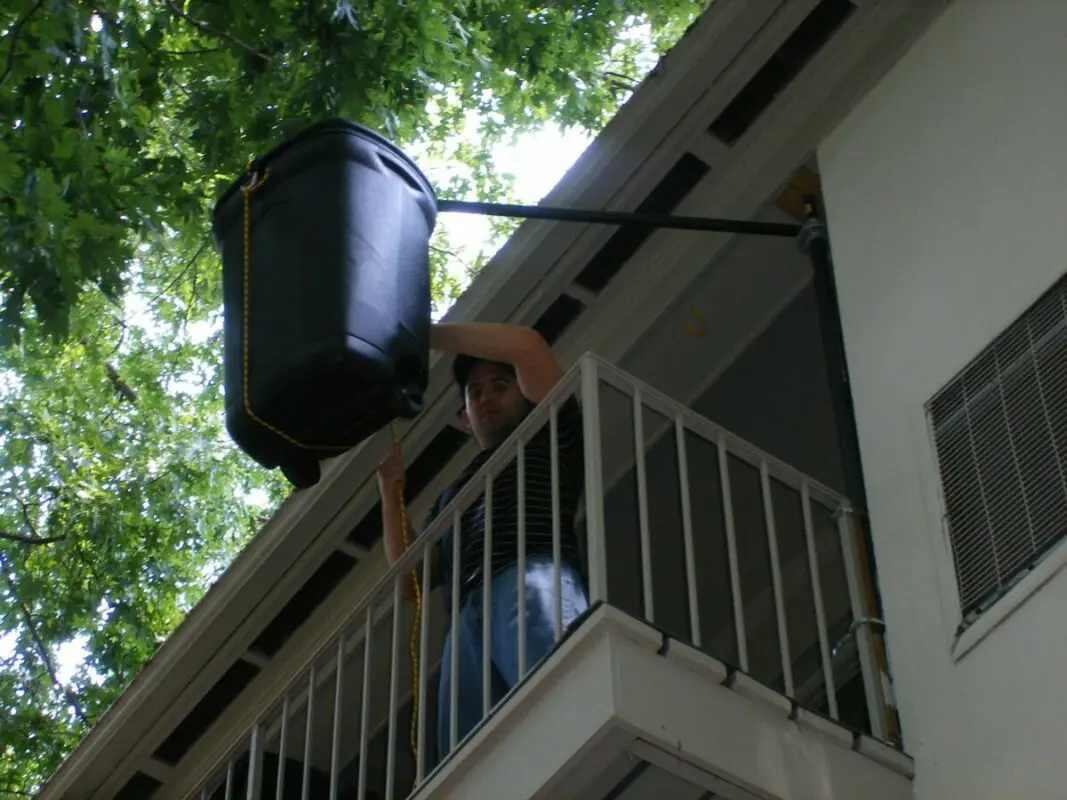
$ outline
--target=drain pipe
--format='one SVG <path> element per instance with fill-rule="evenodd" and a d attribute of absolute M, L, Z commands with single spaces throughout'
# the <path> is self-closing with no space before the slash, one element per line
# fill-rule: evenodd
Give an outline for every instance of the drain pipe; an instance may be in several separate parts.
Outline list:
<path fill-rule="evenodd" d="M 866 491 L 836 286 L 827 227 L 820 216 L 816 197 L 809 195 L 803 198 L 806 219 L 797 238 L 798 247 L 810 258 L 827 380 L 830 391 L 846 494 L 852 504 L 848 528 L 853 540 L 860 582 L 862 612 L 854 621 L 850 634 L 855 635 L 859 625 L 869 625 L 874 659 L 880 679 L 888 679 L 889 673 L 882 618 L 882 603 L 872 564 L 873 542 L 869 521 Z M 884 696 L 887 687 L 883 687 L 883 723 L 888 741 L 897 746 L 903 746 L 895 703 Z"/>
<path fill-rule="evenodd" d="M 803 198 L 806 219 L 802 226 L 797 240 L 799 248 L 810 258 L 813 274 L 813 287 L 815 292 L 823 354 L 825 361 L 844 480 L 845 492 L 857 513 L 865 516 L 867 512 L 867 500 L 844 343 L 836 286 L 831 259 L 827 227 L 820 217 L 816 199 L 810 195 Z"/>

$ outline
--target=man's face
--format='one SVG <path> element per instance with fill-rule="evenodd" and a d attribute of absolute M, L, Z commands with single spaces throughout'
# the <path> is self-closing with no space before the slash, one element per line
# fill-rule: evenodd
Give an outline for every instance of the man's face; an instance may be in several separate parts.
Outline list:
<path fill-rule="evenodd" d="M 463 419 L 483 449 L 498 445 L 523 421 L 529 409 L 529 403 L 520 391 L 515 376 L 497 364 L 479 363 L 472 369 L 465 388 L 465 408 L 463 412 Z"/>

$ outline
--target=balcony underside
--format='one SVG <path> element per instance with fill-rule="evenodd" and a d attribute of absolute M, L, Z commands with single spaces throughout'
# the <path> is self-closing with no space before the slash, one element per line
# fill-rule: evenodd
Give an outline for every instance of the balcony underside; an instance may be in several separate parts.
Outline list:
<path fill-rule="evenodd" d="M 910 757 L 805 710 L 705 654 L 665 636 L 655 628 L 612 607 L 601 604 L 469 739 L 468 743 L 428 778 L 415 796 L 424 800 L 447 797 L 542 798 L 656 798 L 719 798 L 797 800 L 801 798 L 889 800 L 912 798 Z"/>

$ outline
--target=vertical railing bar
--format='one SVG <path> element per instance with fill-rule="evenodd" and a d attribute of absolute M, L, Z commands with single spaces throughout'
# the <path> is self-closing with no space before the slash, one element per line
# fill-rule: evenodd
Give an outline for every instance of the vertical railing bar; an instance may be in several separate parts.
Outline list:
<path fill-rule="evenodd" d="M 225 800 L 232 800 L 234 773 L 235 766 L 232 756 L 228 762 L 226 777 L 225 792 Z"/>
<path fill-rule="evenodd" d="M 400 630 L 401 586 L 402 576 L 398 573 L 395 577 L 393 591 L 393 602 L 390 683 L 389 687 L 388 734 L 386 768 L 386 784 L 385 793 L 387 800 L 391 800 L 394 796 L 396 760 L 396 746 L 397 698 L 399 679 L 399 667 L 400 657 L 399 652 Z"/>
<path fill-rule="evenodd" d="M 872 735 L 880 740 L 885 741 L 889 735 L 886 720 L 886 705 L 881 673 L 874 656 L 873 634 L 868 624 L 857 624 L 858 620 L 865 620 L 869 613 L 865 607 L 860 586 L 859 567 L 855 541 L 849 522 L 849 515 L 855 513 L 848 509 L 838 509 L 838 526 L 854 627 L 856 631 L 858 653 Z"/>
<path fill-rule="evenodd" d="M 275 797 L 280 799 L 283 795 L 285 764 L 287 757 L 288 722 L 290 711 L 290 699 L 287 691 L 283 698 L 278 757 L 279 761 L 277 773 Z"/>
<path fill-rule="evenodd" d="M 430 550 L 424 551 L 421 595 L 423 599 L 420 626 L 418 704 L 416 782 L 421 783 L 425 777 L 426 763 L 425 753 L 426 747 L 427 660 L 428 655 L 429 615 L 430 603 L 426 602 L 431 590 L 431 565 Z"/>
<path fill-rule="evenodd" d="M 450 630 L 451 640 L 450 655 L 449 718 L 449 729 L 450 753 L 455 750 L 458 738 L 458 695 L 459 641 L 458 618 L 460 602 L 460 573 L 462 518 L 458 508 L 453 511 L 452 565 L 451 594 L 451 613 Z"/>
<path fill-rule="evenodd" d="M 492 585 L 493 513 L 493 476 L 487 476 L 484 498 L 484 535 L 482 589 L 483 593 L 482 614 L 482 695 L 483 717 L 488 716 L 491 706 L 492 653 L 491 648 Z"/>
<path fill-rule="evenodd" d="M 332 733 L 330 771 L 330 783 L 329 796 L 330 800 L 336 800 L 339 789 L 340 771 L 340 746 L 342 711 L 343 663 L 345 655 L 344 645 L 345 641 L 345 636 L 343 630 L 338 638 L 338 642 L 335 671 L 335 687 L 333 727 Z"/>
<path fill-rule="evenodd" d="M 520 438 L 517 443 L 517 500 L 518 504 L 517 515 L 517 617 L 517 680 L 521 682 L 526 673 L 526 532 L 526 485 L 525 442 Z"/>
<path fill-rule="evenodd" d="M 634 386 L 632 398 L 633 408 L 633 426 L 638 499 L 640 546 L 642 565 L 641 569 L 643 593 L 644 615 L 647 620 L 654 623 L 655 619 L 653 603 L 651 551 L 648 514 L 647 477 L 645 460 L 643 414 L 644 406 L 640 387 Z"/>
<path fill-rule="evenodd" d="M 761 490 L 772 577 L 772 586 L 776 612 L 779 643 L 783 673 L 785 695 L 791 698 L 795 695 L 792 667 L 792 658 L 789 644 L 788 629 L 781 572 L 774 507 L 768 465 L 764 461 L 760 467 Z"/>
<path fill-rule="evenodd" d="M 838 711 L 833 673 L 821 587 L 821 580 L 811 510 L 811 502 L 808 486 L 804 482 L 801 491 L 805 534 L 813 593 L 819 643 L 829 710 L 831 719 L 838 720 Z"/>
<path fill-rule="evenodd" d="M 739 665 L 742 671 L 747 672 L 749 667 L 748 663 L 747 634 L 745 627 L 745 619 L 740 580 L 740 573 L 732 499 L 732 495 L 726 437 L 721 434 L 717 445 L 725 531 L 726 535 L 733 607 L 737 641 Z"/>
<path fill-rule="evenodd" d="M 581 362 L 581 382 L 585 476 L 585 511 L 588 546 L 589 602 L 607 601 L 607 576 L 606 553 L 604 546 L 604 512 L 602 450 L 600 417 L 598 363 L 594 356 L 587 354 Z"/>
<path fill-rule="evenodd" d="M 368 604 L 366 610 L 365 631 L 363 644 L 364 648 L 363 668 L 360 707 L 361 716 L 358 773 L 358 800 L 366 800 L 368 741 L 370 718 L 370 701 L 371 649 L 372 630 L 374 621 L 373 602 Z"/>
<path fill-rule="evenodd" d="M 693 535 L 690 488 L 688 468 L 687 448 L 685 438 L 684 418 L 680 414 L 675 417 L 676 453 L 678 461 L 680 494 L 686 569 L 687 590 L 690 622 L 690 639 L 698 649 L 701 645 L 701 630 L 697 589 L 695 548 Z"/>
<path fill-rule="evenodd" d="M 246 800 L 261 800 L 262 792 L 263 748 L 263 725 L 258 720 L 254 725 L 251 732 Z"/>
<path fill-rule="evenodd" d="M 641 386 L 644 395 L 643 400 L 646 407 L 670 419 L 679 412 L 686 416 L 688 428 L 706 441 L 714 442 L 724 435 L 733 456 L 757 469 L 762 460 L 767 460 L 773 477 L 799 492 L 802 480 L 808 480 L 814 499 L 827 505 L 833 505 L 846 501 L 842 495 L 815 481 L 784 462 L 774 457 L 747 441 L 723 429 L 718 425 L 617 367 L 606 363 L 599 366 L 598 379 L 629 396 L 634 385 Z"/>
<path fill-rule="evenodd" d="M 316 682 L 315 674 L 316 670 L 313 664 L 309 670 L 306 711 L 304 758 L 302 780 L 302 800 L 310 800 L 310 784 L 312 751 L 314 694 Z"/>
<path fill-rule="evenodd" d="M 200 796 L 201 800 L 208 800 L 209 795 L 208 790 L 206 782 L 202 787 Z"/>
<path fill-rule="evenodd" d="M 558 440 L 558 419 L 556 406 L 553 402 L 550 408 L 550 448 L 552 531 L 553 575 L 553 617 L 555 641 L 559 641 L 562 636 L 562 597 L 560 499 L 560 486 Z"/>

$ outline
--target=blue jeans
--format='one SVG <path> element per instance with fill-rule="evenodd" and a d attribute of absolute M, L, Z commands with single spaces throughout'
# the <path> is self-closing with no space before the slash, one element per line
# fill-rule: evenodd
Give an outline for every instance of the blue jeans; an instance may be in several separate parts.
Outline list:
<path fill-rule="evenodd" d="M 450 753 L 451 649 L 458 631 L 458 664 L 457 745 L 483 718 L 483 591 L 478 587 L 466 597 L 457 614 L 457 631 L 449 631 L 444 642 L 439 686 L 437 732 L 438 760 L 442 759 Z M 491 577 L 490 644 L 491 684 L 490 709 L 523 678 L 518 673 L 518 605 L 517 566 L 513 566 Z M 534 557 L 527 560 L 525 574 L 526 649 L 524 666 L 527 673 L 555 646 L 554 605 L 555 587 L 553 562 L 551 558 Z M 564 632 L 570 623 L 587 609 L 588 603 L 581 578 L 572 568 L 562 564 L 561 571 L 562 623 Z"/>

